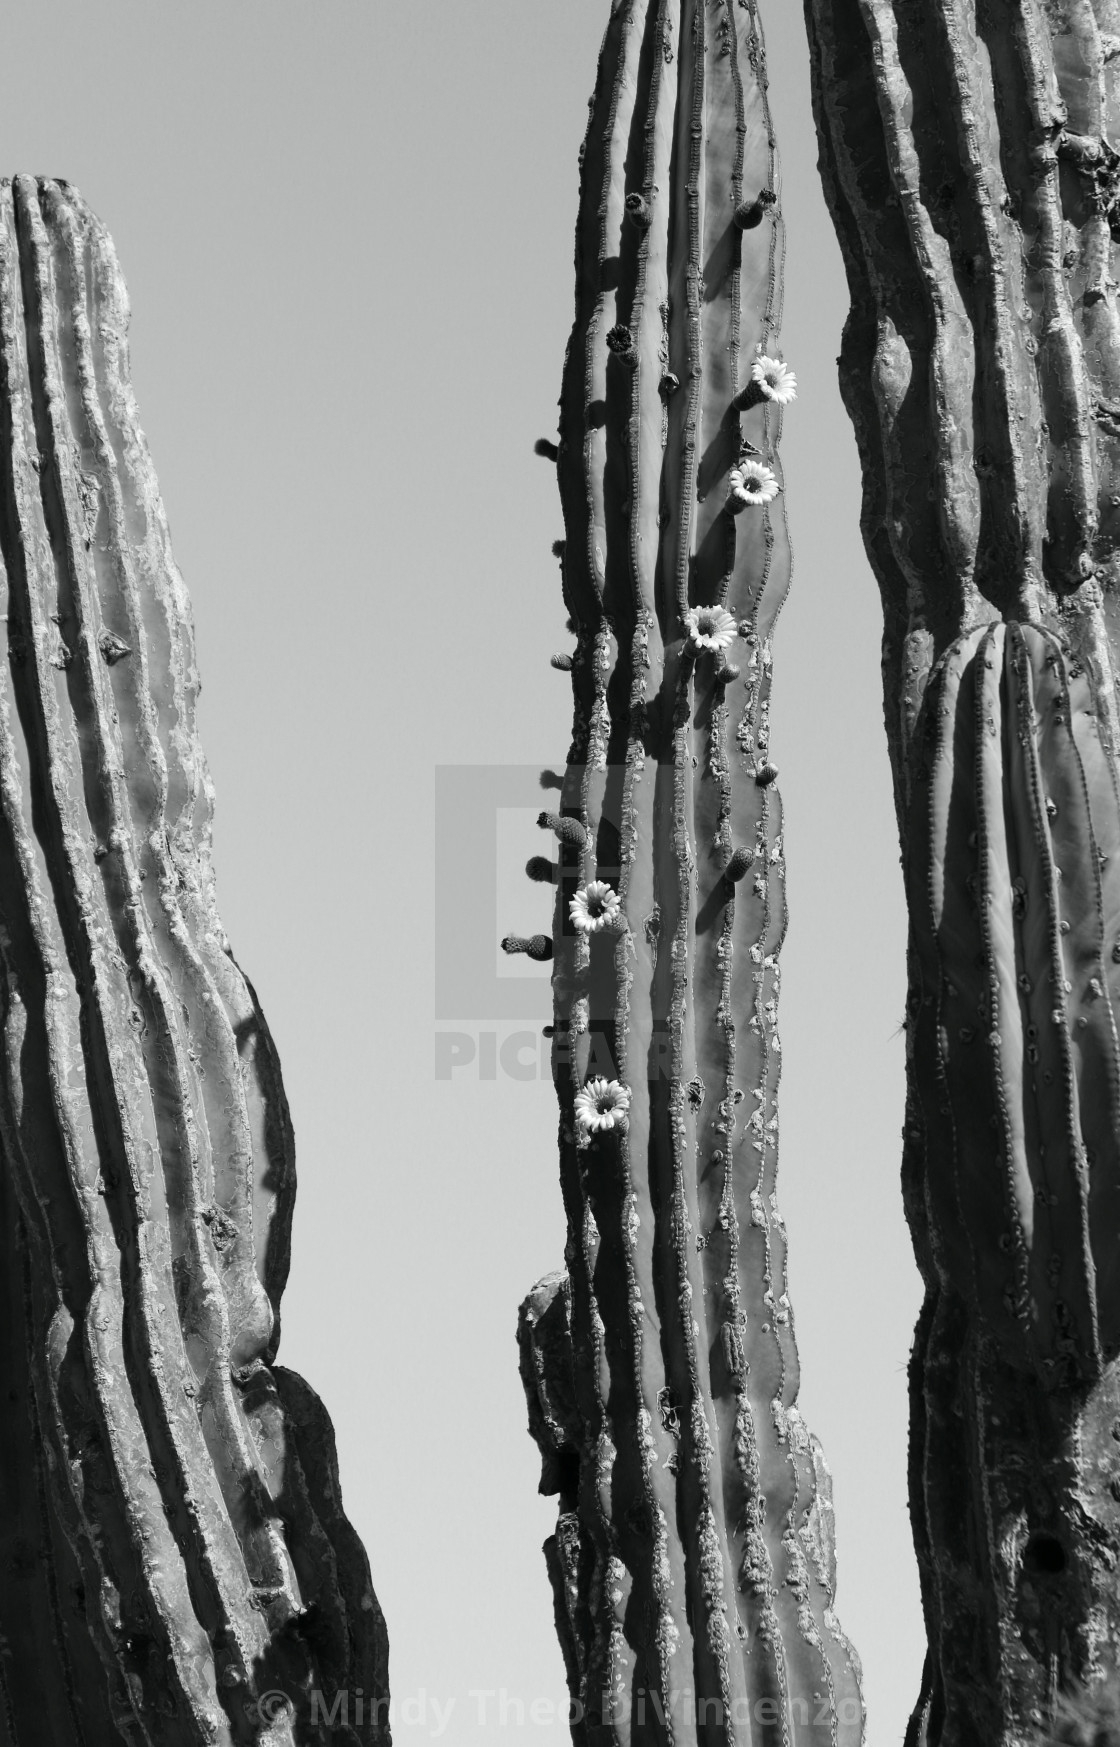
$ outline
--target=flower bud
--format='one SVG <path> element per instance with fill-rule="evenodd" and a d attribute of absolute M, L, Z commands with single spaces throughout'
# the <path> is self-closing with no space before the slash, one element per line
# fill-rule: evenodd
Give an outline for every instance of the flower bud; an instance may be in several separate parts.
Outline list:
<path fill-rule="evenodd" d="M 761 221 L 766 208 L 774 204 L 776 197 L 770 189 L 762 189 L 754 201 L 741 203 L 733 212 L 733 223 L 740 232 L 756 228 Z"/>
<path fill-rule="evenodd" d="M 522 953 L 537 961 L 547 961 L 553 957 L 553 942 L 548 935 L 538 934 L 528 938 L 511 935 L 504 937 L 501 943 L 502 950 L 510 955 Z"/>
<path fill-rule="evenodd" d="M 539 814 L 537 822 L 540 828 L 553 831 L 559 841 L 581 848 L 585 847 L 587 840 L 587 830 L 579 820 L 545 811 Z"/>
<path fill-rule="evenodd" d="M 632 370 L 637 368 L 638 356 L 630 328 L 624 324 L 617 324 L 609 330 L 606 336 L 607 348 Z"/>

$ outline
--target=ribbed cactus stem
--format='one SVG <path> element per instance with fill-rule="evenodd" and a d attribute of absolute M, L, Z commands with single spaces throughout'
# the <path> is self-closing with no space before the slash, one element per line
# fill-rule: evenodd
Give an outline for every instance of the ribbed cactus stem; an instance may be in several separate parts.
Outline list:
<path fill-rule="evenodd" d="M 292 1133 L 275 1050 L 252 990 L 230 953 L 215 905 L 210 849 L 211 787 L 194 724 L 198 687 L 190 613 L 127 373 L 128 301 L 108 234 L 69 185 L 23 177 L 0 184 L 0 423 L 5 486 L 0 502 L 0 591 L 7 659 L 0 671 L 0 1204 L 4 1413 L 0 1420 L 2 1733 L 20 1747 L 74 1747 L 74 1743 L 222 1744 L 262 1739 L 258 1697 L 273 1689 L 288 1695 L 268 1738 L 278 1744 L 341 1738 L 311 1718 L 312 1693 L 356 1686 L 382 1700 L 377 1723 L 342 1738 L 387 1741 L 385 1633 L 362 1549 L 340 1509 L 332 1432 L 323 1407 L 299 1379 L 274 1364 L 295 1186 Z"/>
<path fill-rule="evenodd" d="M 929 1644 L 925 1679 L 907 1736 L 908 1747 L 990 1747 L 1031 1738 L 1062 1686 L 1090 1682 L 1115 1660 L 1120 1636 L 1120 1251 L 1120 1061 L 1114 1003 L 1120 995 L 1120 783 L 1115 640 L 1120 624 L 1120 318 L 1116 305 L 1118 156 L 1110 138 L 1120 102 L 1119 16 L 1111 5 L 959 5 L 956 0 L 807 0 L 822 169 L 852 291 L 840 371 L 864 466 L 863 533 L 883 598 L 885 711 L 910 910 L 907 1107 L 902 1187 L 926 1292 L 911 1364 L 911 1508 Z"/>
<path fill-rule="evenodd" d="M 541 817 L 562 839 L 554 913 L 555 1078 L 560 1108 L 561 1179 L 567 1218 L 566 1272 L 541 1282 L 521 1307 L 521 1362 L 545 1491 L 559 1496 L 557 1531 L 545 1547 L 580 1742 L 774 1747 L 813 1738 L 853 1747 L 864 1739 L 858 1663 L 831 1610 L 835 1577 L 827 1468 L 797 1409 L 798 1365 L 785 1277 L 785 1233 L 776 1204 L 779 951 L 786 923 L 781 802 L 775 785 L 757 775 L 769 752 L 770 633 L 789 584 L 790 556 L 776 448 L 783 409 L 766 397 L 741 418 L 734 403 L 757 358 L 777 347 L 783 237 L 779 210 L 744 232 L 732 220 L 751 192 L 778 186 L 761 29 L 756 6 L 630 0 L 612 5 L 583 153 L 576 249 L 576 313 L 562 384 L 558 478 L 565 523 L 564 596 L 576 622 L 573 737 L 559 818 Z M 735 516 L 724 513 L 745 437 L 766 463 L 768 483 Z M 726 879 L 737 852 L 755 877 Z"/>

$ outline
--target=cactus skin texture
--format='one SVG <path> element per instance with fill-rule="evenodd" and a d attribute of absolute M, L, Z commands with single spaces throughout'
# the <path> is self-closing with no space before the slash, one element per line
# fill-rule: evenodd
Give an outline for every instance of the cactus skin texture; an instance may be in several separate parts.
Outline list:
<path fill-rule="evenodd" d="M 324 1408 L 299 1378 L 274 1364 L 294 1194 L 294 1144 L 275 1049 L 251 987 L 232 958 L 216 911 L 210 851 L 212 790 L 194 726 L 197 685 L 191 618 L 127 372 L 127 297 L 108 233 L 67 183 L 22 177 L 0 184 L 0 569 L 7 659 L 0 670 L 0 1368 L 6 1393 L 0 1433 L 0 1739 L 14 1747 L 388 1741 L 384 1707 L 376 1727 L 326 1727 L 312 1720 L 310 1692 L 362 1687 L 370 1703 L 386 1689 L 387 1645 L 363 1550 L 341 1510 L 333 1436 Z"/>
<path fill-rule="evenodd" d="M 1115 637 L 1120 625 L 1120 331 L 1115 297 L 1120 14 L 1112 0 L 923 0 L 807 0 L 821 166 L 853 298 L 839 365 L 864 471 L 863 534 L 883 598 L 885 714 L 910 907 L 907 1094 L 902 1188 L 926 1293 L 911 1360 L 910 1503 L 930 1651 L 907 1747 L 994 1747 L 1034 1738 L 1063 1690 L 1093 1689 L 1120 1647 L 1120 1263 L 1120 1067 L 1114 1006 L 1120 994 L 1120 828 Z"/>
<path fill-rule="evenodd" d="M 728 477 L 747 438 L 777 475 L 781 408 L 765 397 L 745 411 L 735 404 L 759 348 L 772 354 L 780 322 L 783 233 L 778 204 L 744 232 L 733 220 L 745 200 L 779 186 L 760 21 L 754 4 L 621 2 L 611 8 L 583 152 L 576 250 L 576 315 L 563 375 L 557 472 L 564 517 L 563 597 L 576 633 L 573 739 L 560 804 L 556 877 L 553 1058 L 567 1227 L 566 1272 L 543 1279 L 522 1305 L 518 1340 L 532 1431 L 542 1452 L 542 1492 L 559 1495 L 558 1525 L 545 1550 L 570 1688 L 575 1742 L 787 1745 L 794 1740 L 857 1747 L 864 1737 L 859 1665 L 832 1612 L 835 1572 L 829 1471 L 797 1408 L 798 1362 L 786 1285 L 786 1238 L 776 1203 L 779 953 L 786 925 L 780 790 L 755 774 L 768 755 L 772 628 L 790 582 L 790 551 L 782 499 L 729 514 Z M 618 890 L 623 925 L 587 936 L 570 922 L 572 894 L 595 877 Z M 576 1094 L 595 1076 L 629 1089 L 628 1121 L 592 1132 L 576 1118 Z M 696 647 L 685 614 L 723 606 L 739 624 L 730 651 Z"/>

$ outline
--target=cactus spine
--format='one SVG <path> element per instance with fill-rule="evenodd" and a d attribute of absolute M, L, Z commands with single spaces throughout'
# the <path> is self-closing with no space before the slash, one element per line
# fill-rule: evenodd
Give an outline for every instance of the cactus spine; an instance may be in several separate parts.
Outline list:
<path fill-rule="evenodd" d="M 563 594 L 574 628 L 574 735 L 558 813 L 540 819 L 557 836 L 553 1059 L 567 1224 L 566 1273 L 542 1280 L 523 1304 L 518 1334 L 532 1430 L 543 1454 L 542 1490 L 560 1495 L 557 1531 L 545 1547 L 579 1742 L 781 1743 L 798 1727 L 845 1747 L 864 1738 L 858 1662 L 831 1612 L 835 1576 L 828 1469 L 797 1408 L 798 1365 L 785 1277 L 785 1232 L 775 1203 L 778 955 L 786 924 L 781 802 L 768 759 L 772 629 L 789 584 L 790 556 L 777 455 L 782 396 L 744 390 L 779 333 L 783 236 L 761 26 L 755 4 L 616 0 L 611 9 L 584 147 L 576 247 L 576 317 L 564 368 L 557 468 L 564 517 Z M 622 913 L 611 926 L 591 927 L 586 894 L 595 879 L 616 890 Z"/>
<path fill-rule="evenodd" d="M 275 1049 L 251 988 L 231 956 L 216 910 L 210 851 L 211 787 L 194 725 L 198 683 L 189 610 L 128 377 L 126 293 L 108 234 L 68 184 L 22 177 L 0 184 L 0 412 L 4 477 L 0 513 L 0 578 L 8 659 L 0 672 L 0 1202 L 4 1411 L 0 1428 L 0 1715 L 4 1740 L 22 1747 L 385 1740 L 385 1633 L 361 1546 L 341 1511 L 332 1430 L 322 1406 L 300 1379 L 274 1364 L 294 1196 L 294 1144 Z M 310 1693 L 362 1687 L 377 1724 L 330 1730 L 312 1720 Z"/>
<path fill-rule="evenodd" d="M 1058 1687 L 1077 1688 L 1115 1665 L 1120 1641 L 1120 1266 L 1120 1064 L 1114 1007 L 1120 992 L 1120 822 L 1115 641 L 1120 573 L 1120 336 L 1115 290 L 1119 155 L 1110 140 L 1120 97 L 1120 15 L 1113 4 L 864 0 L 807 0 L 822 168 L 853 294 L 840 371 L 865 470 L 863 533 L 883 597 L 885 708 L 911 920 L 904 1196 L 926 1292 L 911 1364 L 911 1508 L 930 1650 L 907 1747 L 1020 1742 L 1052 1710 Z"/>

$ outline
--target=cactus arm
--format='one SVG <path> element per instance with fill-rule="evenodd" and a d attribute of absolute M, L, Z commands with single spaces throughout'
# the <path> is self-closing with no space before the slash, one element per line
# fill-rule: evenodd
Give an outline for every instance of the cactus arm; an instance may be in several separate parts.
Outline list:
<path fill-rule="evenodd" d="M 187 603 L 127 378 L 127 299 L 106 232 L 67 185 L 20 178 L 0 188 L 0 404 L 6 464 L 0 540 L 5 572 L 9 669 L 0 690 L 0 947 L 3 969 L 0 1143 L 34 1264 L 28 1310 L 35 1412 L 49 1454 L 43 1479 L 57 1652 L 71 1669 L 76 1715 L 90 1740 L 235 1741 L 252 1738 L 254 1694 L 278 1683 L 293 1698 L 293 1720 L 277 1719 L 275 1739 L 288 1740 L 318 1678 L 382 1655 L 368 1570 L 329 1488 L 300 1480 L 301 1443 L 334 1462 L 325 1415 L 294 1387 L 278 1394 L 267 1368 L 278 1339 L 273 1308 L 286 1272 L 293 1175 L 290 1131 L 274 1052 L 252 993 L 229 957 L 214 907 L 209 857 L 209 785 L 192 723 L 197 681 Z M 312 1540 L 339 1557 L 299 1565 L 293 1549 Z M 349 1650 L 330 1659 L 316 1647 L 350 1633 Z M 49 1669 L 45 1647 L 26 1672 L 39 1683 Z M 22 1722 L 15 1741 L 48 1740 Z"/>
<path fill-rule="evenodd" d="M 561 836 L 555 910 L 555 1075 L 560 1105 L 561 1175 L 568 1226 L 567 1277 L 542 1283 L 521 1308 L 522 1373 L 548 1491 L 560 1490 L 560 1521 L 547 1555 L 565 1661 L 589 1742 L 652 1738 L 685 1742 L 780 1741 L 809 1717 L 844 1747 L 863 1739 L 858 1663 L 830 1610 L 834 1577 L 827 1470 L 796 1409 L 798 1369 L 786 1288 L 784 1231 L 774 1201 L 780 1048 L 776 1034 L 777 960 L 786 923 L 779 794 L 769 762 L 770 633 L 789 584 L 790 549 L 782 506 L 727 513 L 728 476 L 745 437 L 778 478 L 779 407 L 743 394 L 755 350 L 772 344 L 780 320 L 781 222 L 757 196 L 778 186 L 760 25 L 755 8 L 648 3 L 612 7 L 583 151 L 576 249 L 576 313 L 563 373 L 557 475 L 565 521 L 563 589 L 577 634 L 572 673 L 575 720 L 561 811 L 587 828 L 585 842 Z M 587 1138 L 576 1116 L 575 1095 L 597 1075 L 629 1087 L 627 1129 Z M 625 926 L 586 935 L 568 919 L 573 892 L 593 876 L 617 886 Z M 684 617 L 691 607 L 727 607 L 744 625 L 733 651 L 698 654 Z M 552 1409 L 567 1389 L 571 1413 Z"/>

